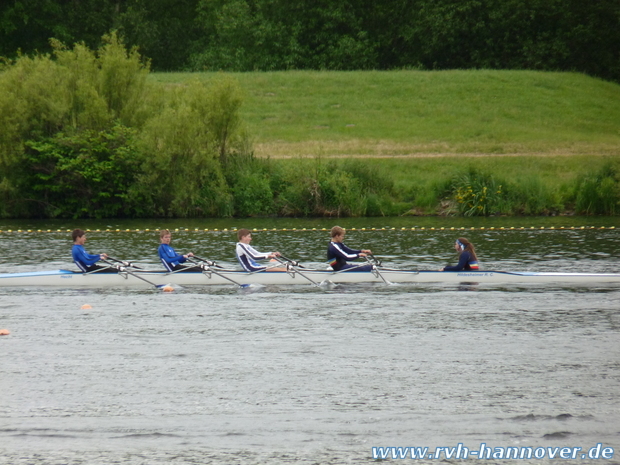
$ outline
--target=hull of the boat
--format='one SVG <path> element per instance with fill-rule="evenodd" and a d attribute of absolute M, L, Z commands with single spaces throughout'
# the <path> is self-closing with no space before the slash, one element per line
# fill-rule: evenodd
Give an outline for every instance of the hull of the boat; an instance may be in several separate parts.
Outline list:
<path fill-rule="evenodd" d="M 171 273 L 148 271 L 125 273 L 99 273 L 85 274 L 62 270 L 54 271 L 0 274 L 0 287 L 20 287 L 27 286 L 38 287 L 49 286 L 69 288 L 150 287 L 172 284 L 183 286 L 191 286 L 248 284 L 273 285 L 311 285 L 329 281 L 335 284 L 362 283 L 466 283 L 516 284 L 523 283 L 539 284 L 552 283 L 572 285 L 583 284 L 591 284 L 620 283 L 620 274 L 533 272 L 476 271 L 453 272 L 398 270 L 381 270 L 375 273 L 354 271 L 335 273 L 331 271 L 307 270 L 301 272 L 270 272 L 250 273 L 239 271 L 226 271 L 198 273 Z"/>

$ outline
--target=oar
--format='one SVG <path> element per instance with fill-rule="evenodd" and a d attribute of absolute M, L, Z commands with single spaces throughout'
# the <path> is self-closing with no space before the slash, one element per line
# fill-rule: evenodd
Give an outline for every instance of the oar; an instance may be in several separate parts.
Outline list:
<path fill-rule="evenodd" d="M 280 261 L 280 264 L 270 265 L 269 265 L 263 269 L 261 269 L 254 271 L 248 271 L 247 274 L 250 275 L 263 272 L 269 269 L 275 268 L 279 267 L 281 263 Z M 218 265 L 213 261 L 208 260 L 198 257 L 194 255 L 194 258 L 204 262 L 208 265 L 211 266 L 215 266 L 218 268 L 224 269 L 224 268 Z M 255 284 L 250 284 L 251 287 Z M 258 284 L 257 284 L 257 286 L 263 286 Z M 216 271 L 212 270 L 210 270 L 214 272 Z"/>
<path fill-rule="evenodd" d="M 120 265 L 116 265 L 105 260 L 102 261 L 109 264 L 111 268 L 114 267 L 120 272 L 126 273 L 151 285 L 158 289 L 162 289 L 168 287 L 173 288 L 168 284 L 156 284 L 135 273 L 128 270 L 126 266 Z M 125 262 L 120 262 L 123 263 Z"/>
<path fill-rule="evenodd" d="M 393 283 L 392 283 L 385 278 L 381 273 L 378 268 L 381 264 L 381 262 L 376 259 L 372 254 L 369 254 L 366 258 L 366 259 L 370 265 L 371 263 L 373 275 L 375 272 L 377 276 L 381 278 L 386 285 L 393 285 Z M 372 262 L 371 260 L 369 257 L 372 257 Z"/>
<path fill-rule="evenodd" d="M 282 255 L 279 257 L 287 262 L 288 262 L 293 266 L 302 268 L 306 268 L 298 262 Z"/>
<path fill-rule="evenodd" d="M 279 258 L 277 256 L 276 258 L 279 262 L 287 266 L 287 270 L 290 269 L 297 273 L 317 287 L 321 286 L 325 281 L 320 284 L 316 282 L 297 269 L 297 267 L 304 267 L 297 262 L 287 258 L 281 255 Z"/>
<path fill-rule="evenodd" d="M 96 270 L 88 271 L 84 272 L 85 275 L 95 274 L 96 273 L 100 273 L 104 271 L 105 270 L 112 268 L 117 269 L 117 266 L 111 263 L 103 261 L 105 262 L 107 266 L 100 268 L 94 269 Z"/>
<path fill-rule="evenodd" d="M 382 275 L 377 267 L 378 265 L 376 264 L 377 260 L 373 257 L 374 261 L 372 261 L 366 256 L 367 263 L 371 265 L 372 268 L 370 272 L 381 278 L 386 285 L 393 285 L 393 283 L 389 281 Z M 367 265 L 365 264 L 361 264 L 351 268 L 347 268 L 339 271 L 334 272 L 334 274 L 349 272 Z"/>
<path fill-rule="evenodd" d="M 240 288 L 247 288 L 253 286 L 250 284 L 241 284 L 237 282 L 229 277 L 223 274 L 212 269 L 211 267 L 223 268 L 218 265 L 215 262 L 198 257 L 194 255 L 193 259 L 189 257 L 189 261 L 195 263 L 207 270 L 238 286 Z"/>
<path fill-rule="evenodd" d="M 107 259 L 121 264 L 126 267 L 131 267 L 142 270 L 142 268 L 135 265 L 132 262 L 121 260 L 108 256 Z"/>

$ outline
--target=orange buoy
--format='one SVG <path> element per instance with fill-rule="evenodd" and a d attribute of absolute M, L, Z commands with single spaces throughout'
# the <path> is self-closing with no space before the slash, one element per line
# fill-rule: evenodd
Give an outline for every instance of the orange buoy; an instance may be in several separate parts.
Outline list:
<path fill-rule="evenodd" d="M 162 289 L 163 292 L 174 292 L 174 288 L 171 286 L 164 286 Z"/>
<path fill-rule="evenodd" d="M 81 306 L 81 309 L 84 310 L 92 309 L 92 306 L 88 304 L 85 304 Z"/>
<path fill-rule="evenodd" d="M 0 336 L 9 335 L 10 333 L 11 332 L 7 329 L 0 329 Z"/>

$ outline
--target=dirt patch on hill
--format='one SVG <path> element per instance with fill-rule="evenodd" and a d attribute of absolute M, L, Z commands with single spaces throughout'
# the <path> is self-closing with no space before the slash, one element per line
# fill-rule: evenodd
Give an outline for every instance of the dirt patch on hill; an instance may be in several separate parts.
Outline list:
<path fill-rule="evenodd" d="M 443 157 L 503 157 L 544 156 L 603 155 L 611 156 L 620 155 L 620 146 L 600 144 L 574 144 L 569 146 L 559 147 L 526 146 L 521 144 L 450 144 L 442 143 L 420 144 L 397 143 L 390 141 L 368 141 L 352 140 L 350 141 L 315 141 L 293 142 L 278 141 L 265 143 L 255 143 L 254 148 L 255 154 L 260 157 L 268 157 L 276 159 L 325 157 L 330 158 L 420 158 Z"/>

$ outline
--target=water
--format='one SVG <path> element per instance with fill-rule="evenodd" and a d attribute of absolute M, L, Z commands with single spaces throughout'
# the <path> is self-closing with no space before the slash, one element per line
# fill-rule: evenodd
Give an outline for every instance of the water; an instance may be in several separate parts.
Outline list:
<path fill-rule="evenodd" d="M 182 290 L 171 295 L 149 290 L 0 289 L 0 328 L 8 328 L 12 335 L 0 337 L 0 464 L 37 464 L 370 463 L 372 446 L 480 446 L 581 447 L 587 450 L 599 443 L 620 451 L 620 286 L 565 287 L 560 285 L 479 286 L 435 285 L 352 285 L 320 290 L 310 286 L 270 287 L 250 292 L 227 286 Z M 346 243 L 370 248 L 392 267 L 436 269 L 455 260 L 452 239 L 463 234 L 476 244 L 484 268 L 524 270 L 620 271 L 620 239 L 615 220 L 554 219 L 524 230 L 489 230 L 493 227 L 526 227 L 523 220 L 484 220 L 473 223 L 433 219 L 337 221 L 349 229 Z M 225 223 L 172 222 L 164 226 L 193 229 L 173 232 L 173 247 L 209 257 L 226 266 L 234 266 L 234 232 L 193 230 L 238 227 L 278 228 L 256 233 L 254 244 L 260 250 L 278 250 L 309 265 L 323 266 L 326 231 L 281 231 L 292 228 L 326 228 L 335 222 L 257 220 Z M 4 223 L 0 229 L 51 229 L 55 232 L 0 233 L 4 251 L 0 272 L 68 268 L 69 234 L 55 229 L 72 229 L 71 224 Z M 111 227 L 112 231 L 88 232 L 87 250 L 135 260 L 147 268 L 157 268 L 157 235 L 152 224 L 133 222 L 108 224 L 102 222 L 91 229 Z M 432 227 L 468 227 L 474 223 L 476 230 L 428 230 Z M 589 226 L 585 229 L 549 230 L 553 227 Z"/>

